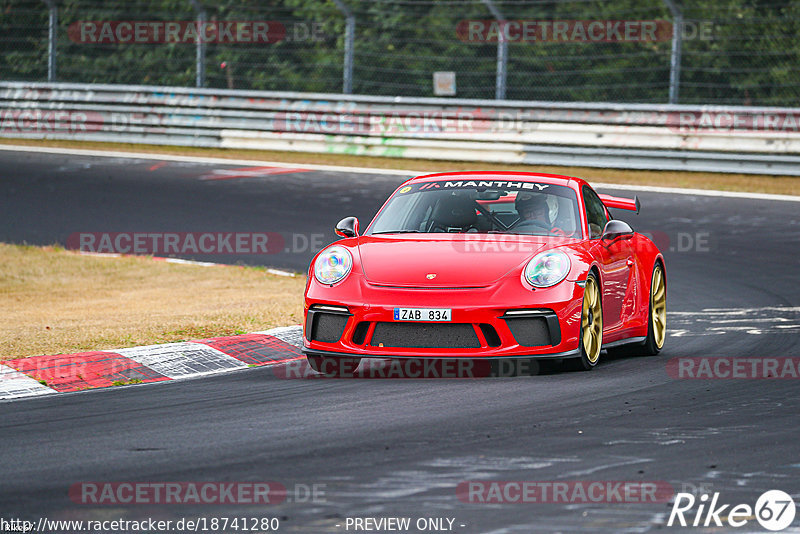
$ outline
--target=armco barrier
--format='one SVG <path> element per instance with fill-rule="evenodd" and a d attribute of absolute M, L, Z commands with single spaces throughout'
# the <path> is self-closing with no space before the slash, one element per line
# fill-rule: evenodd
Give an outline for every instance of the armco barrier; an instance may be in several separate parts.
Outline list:
<path fill-rule="evenodd" d="M 75 140 L 292 151 L 519 164 L 561 165 L 637 169 L 733 172 L 781 175 L 800 175 L 800 109 L 739 107 L 467 100 L 223 90 L 168 87 L 0 82 L 0 137 Z"/>

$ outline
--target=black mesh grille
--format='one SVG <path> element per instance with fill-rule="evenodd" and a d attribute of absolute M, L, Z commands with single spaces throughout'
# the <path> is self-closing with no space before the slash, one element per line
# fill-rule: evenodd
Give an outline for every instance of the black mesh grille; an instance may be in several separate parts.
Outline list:
<path fill-rule="evenodd" d="M 552 345 L 550 332 L 547 321 L 545 317 L 520 317 L 518 318 L 506 318 L 505 320 L 518 344 L 522 346 L 535 347 L 539 346 Z"/>
<path fill-rule="evenodd" d="M 342 314 L 334 314 L 328 313 L 314 312 L 308 314 L 307 321 L 311 324 L 307 324 L 306 332 L 309 333 L 309 340 L 314 341 L 333 343 L 339 340 L 343 332 L 349 316 Z"/>
<path fill-rule="evenodd" d="M 413 348 L 480 348 L 480 343 L 472 324 L 405 323 L 378 322 L 376 326 L 370 344 L 374 346 L 394 347 Z"/>

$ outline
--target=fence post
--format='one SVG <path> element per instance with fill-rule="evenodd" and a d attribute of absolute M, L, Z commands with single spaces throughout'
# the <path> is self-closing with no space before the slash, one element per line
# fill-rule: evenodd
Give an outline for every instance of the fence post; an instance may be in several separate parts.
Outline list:
<path fill-rule="evenodd" d="M 55 82 L 57 75 L 56 71 L 57 67 L 57 27 L 58 23 L 57 6 L 55 0 L 44 0 L 49 9 L 48 53 L 48 82 Z"/>
<path fill-rule="evenodd" d="M 679 97 L 680 74 L 682 46 L 683 16 L 679 7 L 671 0 L 664 0 L 672 15 L 673 21 L 673 30 L 670 69 L 669 104 L 677 104 Z"/>
<path fill-rule="evenodd" d="M 508 43 L 505 37 L 505 18 L 495 5 L 492 0 L 481 0 L 488 8 L 492 15 L 500 24 L 500 31 L 498 35 L 497 57 L 496 76 L 496 90 L 495 99 L 500 100 L 504 100 L 506 96 L 507 58 L 508 60 Z"/>
<path fill-rule="evenodd" d="M 355 22 L 355 17 L 352 12 L 343 0 L 334 0 L 335 4 L 345 17 L 346 26 L 345 31 L 344 66 L 343 67 L 343 93 L 348 94 L 352 94 L 353 82 L 354 54 Z"/>
<path fill-rule="evenodd" d="M 201 3 L 197 0 L 190 0 L 191 3 L 196 13 L 197 30 L 196 49 L 196 88 L 202 88 L 205 84 L 205 68 L 206 44 L 203 38 L 205 24 L 207 20 L 207 14 Z"/>

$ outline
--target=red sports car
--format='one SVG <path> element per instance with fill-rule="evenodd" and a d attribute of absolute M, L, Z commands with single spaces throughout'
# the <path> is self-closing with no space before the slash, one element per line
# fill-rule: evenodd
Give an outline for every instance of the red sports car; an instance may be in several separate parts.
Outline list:
<path fill-rule="evenodd" d="M 580 369 L 591 370 L 599 361 L 601 350 L 628 344 L 643 354 L 657 354 L 664 344 L 666 328 L 666 282 L 664 258 L 653 242 L 621 220 L 613 219 L 608 208 L 639 211 L 639 200 L 597 194 L 585 180 L 568 176 L 520 172 L 453 172 L 421 176 L 406 181 L 393 193 L 363 233 L 355 217 L 344 218 L 336 227 L 336 233 L 344 238 L 321 250 L 310 266 L 305 294 L 304 351 L 313 370 L 327 372 L 355 367 L 362 358 L 510 359 L 523 358 L 571 359 Z"/>

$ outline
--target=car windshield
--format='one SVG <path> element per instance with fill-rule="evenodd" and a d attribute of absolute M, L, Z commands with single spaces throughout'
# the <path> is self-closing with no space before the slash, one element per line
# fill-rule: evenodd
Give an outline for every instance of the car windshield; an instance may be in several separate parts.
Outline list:
<path fill-rule="evenodd" d="M 565 186 L 532 182 L 517 182 L 501 180 L 458 180 L 452 181 L 422 182 L 404 186 L 397 190 L 386 206 L 376 217 L 367 234 L 422 233 L 492 233 L 581 237 L 577 198 L 574 190 Z"/>

